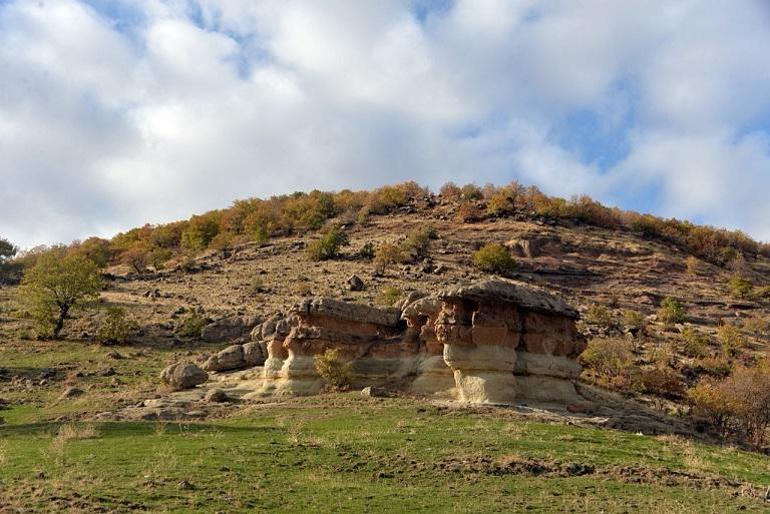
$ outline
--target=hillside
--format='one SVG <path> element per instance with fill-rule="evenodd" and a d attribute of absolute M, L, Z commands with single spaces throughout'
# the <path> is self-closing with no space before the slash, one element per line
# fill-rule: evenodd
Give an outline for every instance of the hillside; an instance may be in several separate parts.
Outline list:
<path fill-rule="evenodd" d="M 105 263 L 101 307 L 121 306 L 139 326 L 126 343 L 104 347 L 96 337 L 105 309 L 80 311 L 65 325 L 64 341 L 38 341 L 15 296 L 16 287 L 0 288 L 0 396 L 3 400 L 5 468 L 0 480 L 16 483 L 0 502 L 28 509 L 47 501 L 82 511 L 148 509 L 186 510 L 210 503 L 222 509 L 277 508 L 299 511 L 313 489 L 329 492 L 317 504 L 361 511 L 363 505 L 412 505 L 417 497 L 425 509 L 460 510 L 533 508 L 538 510 L 621 511 L 631 505 L 643 510 L 723 511 L 739 507 L 761 509 L 770 469 L 766 456 L 732 448 L 758 449 L 738 438 L 721 439 L 695 417 L 686 392 L 701 380 L 720 377 L 741 365 L 752 368 L 766 356 L 770 334 L 770 303 L 762 288 L 770 284 L 770 261 L 763 245 L 725 236 L 708 253 L 684 240 L 639 229 L 639 217 L 631 226 L 568 214 L 550 215 L 527 210 L 491 215 L 491 197 L 468 199 L 418 195 L 390 209 L 360 217 L 338 208 L 314 228 L 270 231 L 269 237 L 236 237 L 192 251 L 174 250 L 157 269 L 148 262 L 140 270 L 115 253 Z M 182 329 L 197 316 L 212 321 L 246 313 L 262 318 L 287 310 L 304 297 L 324 296 L 371 305 L 388 305 L 413 292 L 428 293 L 492 276 L 474 266 L 474 252 L 491 242 L 504 245 L 517 263 L 507 278 L 539 286 L 560 296 L 582 313 L 579 329 L 588 342 L 623 340 L 631 346 L 632 361 L 615 377 L 588 361 L 580 382 L 608 392 L 630 419 L 609 421 L 597 411 L 571 414 L 547 409 L 468 408 L 411 397 L 361 400 L 355 392 L 276 402 L 222 404 L 184 422 L 93 422 L 97 417 L 151 398 L 168 398 L 157 377 L 163 367 L 182 358 L 198 362 L 228 345 L 227 341 L 206 342 Z M 433 229 L 425 254 L 382 265 L 365 250 L 403 244 L 405 237 L 429 226 Z M 342 226 L 349 242 L 334 259 L 310 260 L 307 249 L 333 226 Z M 166 455 L 170 462 L 127 462 L 104 448 L 115 443 L 132 447 L 136 455 Z M 684 310 L 684 319 L 665 324 L 659 309 L 666 298 L 677 300 Z M 653 434 L 643 420 L 631 419 L 635 408 L 663 421 Z M 123 481 L 102 479 L 86 485 L 95 474 L 110 474 L 122 468 Z M 750 283 L 750 291 L 737 294 L 731 282 L 737 275 Z M 41 443 L 53 463 L 50 469 L 35 452 Z M 363 290 L 352 290 L 347 280 L 354 275 L 363 281 Z M 81 396 L 61 395 L 69 386 L 81 390 Z M 481 491 L 485 500 L 479 505 L 467 500 Z M 724 326 L 734 326 L 728 350 Z M 439 493 L 435 480 L 452 485 Z M 699 348 L 693 351 L 692 333 L 698 334 Z M 479 212 L 466 217 L 469 204 Z M 257 492 L 246 490 L 257 481 Z"/>

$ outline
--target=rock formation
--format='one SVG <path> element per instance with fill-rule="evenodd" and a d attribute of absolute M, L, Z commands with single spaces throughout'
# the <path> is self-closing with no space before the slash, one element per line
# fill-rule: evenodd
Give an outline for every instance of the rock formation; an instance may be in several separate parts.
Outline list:
<path fill-rule="evenodd" d="M 580 371 L 576 358 L 585 346 L 575 327 L 578 312 L 549 293 L 525 284 L 508 281 L 491 280 L 468 286 L 457 287 L 426 297 L 413 293 L 396 307 L 384 309 L 327 298 L 305 299 L 286 315 L 275 313 L 251 331 L 251 343 L 231 346 L 208 359 L 203 367 L 208 371 L 223 371 L 263 365 L 260 384 L 253 396 L 307 395 L 323 391 L 324 383 L 314 367 L 314 357 L 333 347 L 341 358 L 351 362 L 353 387 L 385 387 L 423 395 L 438 395 L 471 403 L 509 404 L 526 400 L 572 402 L 578 399 L 573 383 Z"/>
<path fill-rule="evenodd" d="M 444 359 L 453 372 L 460 400 L 472 403 L 512 403 L 519 399 L 568 402 L 578 399 L 572 381 L 581 371 L 576 359 L 585 347 L 574 326 L 579 313 L 560 300 L 538 289 L 511 282 L 487 281 L 475 285 L 450 289 L 439 294 L 443 304 L 435 324 L 435 331 L 439 341 L 444 343 Z"/>

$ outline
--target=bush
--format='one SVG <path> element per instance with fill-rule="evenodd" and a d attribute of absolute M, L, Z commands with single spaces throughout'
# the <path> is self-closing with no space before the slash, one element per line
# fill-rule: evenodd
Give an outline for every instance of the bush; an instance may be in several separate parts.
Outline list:
<path fill-rule="evenodd" d="M 403 261 L 403 254 L 401 246 L 390 243 L 384 243 L 378 247 L 375 253 L 374 262 L 376 270 L 382 273 L 389 267 Z"/>
<path fill-rule="evenodd" d="M 461 223 L 471 223 L 479 221 L 483 219 L 483 212 L 478 208 L 474 202 L 463 202 L 458 208 L 455 216 L 457 221 Z"/>
<path fill-rule="evenodd" d="M 402 291 L 398 288 L 394 286 L 386 286 L 380 293 L 377 298 L 377 303 L 383 306 L 390 307 L 394 305 L 402 296 Z"/>
<path fill-rule="evenodd" d="M 516 263 L 505 246 L 497 243 L 492 243 L 486 245 L 474 253 L 473 258 L 473 264 L 479 270 L 504 276 L 508 275 L 514 271 L 516 267 Z"/>
<path fill-rule="evenodd" d="M 723 355 L 727 357 L 731 357 L 736 356 L 740 348 L 745 347 L 748 343 L 736 325 L 730 323 L 726 323 L 717 328 L 717 338 L 722 348 Z"/>
<path fill-rule="evenodd" d="M 408 233 L 405 240 L 399 245 L 402 253 L 402 259 L 407 258 L 411 261 L 417 261 L 422 260 L 428 257 L 430 253 L 431 240 L 437 238 L 437 233 L 434 227 L 430 225 L 425 225 Z"/>
<path fill-rule="evenodd" d="M 341 359 L 338 349 L 328 349 L 323 354 L 314 356 L 314 367 L 326 384 L 329 389 L 339 391 L 348 390 L 352 385 L 352 381 L 351 364 Z"/>
<path fill-rule="evenodd" d="M 732 375 L 720 381 L 708 380 L 701 382 L 688 392 L 688 397 L 693 405 L 694 414 L 706 419 L 723 437 L 733 436 L 747 441 L 760 448 L 767 441 L 767 431 L 770 424 L 770 366 L 765 362 L 754 368 L 743 367 L 736 368 Z"/>
<path fill-rule="evenodd" d="M 695 367 L 703 373 L 716 377 L 724 377 L 730 374 L 732 367 L 730 361 L 723 356 L 706 356 L 708 357 L 699 358 L 695 363 Z"/>
<path fill-rule="evenodd" d="M 627 339 L 619 338 L 597 338 L 590 341 L 585 351 L 581 354 L 579 358 L 582 363 L 602 377 L 610 380 L 623 375 L 628 375 L 634 360 L 633 347 L 633 343 Z"/>
<path fill-rule="evenodd" d="M 201 330 L 208 324 L 208 320 L 199 313 L 193 312 L 183 319 L 177 327 L 175 331 L 176 335 L 187 338 L 196 339 L 200 338 Z"/>
<path fill-rule="evenodd" d="M 442 186 L 439 191 L 440 195 L 447 200 L 452 201 L 456 201 L 462 196 L 462 192 L 461 188 L 452 182 L 448 182 Z"/>
<path fill-rule="evenodd" d="M 97 266 L 91 261 L 75 253 L 67 255 L 58 249 L 50 251 L 39 256 L 35 265 L 25 273 L 18 295 L 21 302 L 26 308 L 34 320 L 39 336 L 58 338 L 66 320 L 70 317 L 72 310 L 77 307 L 86 307 L 95 303 L 98 299 L 101 288 L 101 278 Z"/>
<path fill-rule="evenodd" d="M 371 261 L 375 258 L 375 249 L 373 243 L 367 242 L 360 248 L 356 254 L 357 258 L 359 259 Z"/>
<path fill-rule="evenodd" d="M 705 272 L 706 268 L 705 264 L 701 260 L 694 256 L 688 256 L 685 260 L 685 265 L 688 273 L 692 275 L 698 275 Z"/>
<path fill-rule="evenodd" d="M 320 239 L 313 242 L 307 247 L 307 255 L 310 260 L 317 261 L 333 259 L 339 256 L 340 249 L 348 244 L 349 240 L 345 231 L 340 227 L 335 226 L 323 235 Z"/>
<path fill-rule="evenodd" d="M 647 329 L 647 319 L 644 313 L 627 309 L 623 314 L 623 320 L 626 327 L 636 334 L 645 334 Z"/>
<path fill-rule="evenodd" d="M 124 343 L 132 334 L 136 330 L 137 326 L 136 322 L 127 316 L 125 309 L 118 307 L 109 307 L 103 320 L 97 332 L 97 338 L 104 344 L 115 344 Z"/>
<path fill-rule="evenodd" d="M 708 352 L 707 346 L 708 342 L 707 338 L 697 330 L 691 327 L 686 327 L 683 331 L 681 336 L 684 343 L 683 348 L 683 353 L 688 356 L 694 358 L 702 358 L 706 356 Z"/>
<path fill-rule="evenodd" d="M 609 328 L 614 326 L 614 322 L 612 312 L 606 306 L 599 304 L 591 304 L 586 310 L 582 317 L 585 322 L 596 325 L 603 328 Z"/>
<path fill-rule="evenodd" d="M 664 298 L 661 303 L 660 307 L 657 312 L 658 319 L 667 326 L 670 326 L 677 323 L 683 323 L 686 319 L 686 311 L 680 302 L 671 298 Z"/>
<path fill-rule="evenodd" d="M 738 299 L 743 299 L 747 298 L 751 295 L 753 288 L 753 284 L 747 279 L 741 276 L 735 275 L 728 282 L 728 288 L 732 297 Z"/>
<path fill-rule="evenodd" d="M 635 378 L 639 388 L 643 393 L 653 394 L 671 399 L 680 399 L 685 392 L 685 386 L 677 373 L 669 368 L 655 367 L 653 368 L 640 370 Z"/>

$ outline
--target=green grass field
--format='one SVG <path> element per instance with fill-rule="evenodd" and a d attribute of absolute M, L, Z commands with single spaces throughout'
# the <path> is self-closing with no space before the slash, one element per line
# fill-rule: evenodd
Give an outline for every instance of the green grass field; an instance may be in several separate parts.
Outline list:
<path fill-rule="evenodd" d="M 96 413 L 145 398 L 156 392 L 158 370 L 187 350 L 126 347 L 117 348 L 126 359 L 106 360 L 107 348 L 77 342 L 17 342 L 0 344 L 0 366 L 17 377 L 17 381 L 0 381 L 0 396 L 10 403 L 0 414 L 6 422 L 0 429 L 0 511 L 120 512 L 138 510 L 153 512 L 255 512 L 273 510 L 285 512 L 484 512 L 501 511 L 580 512 L 697 512 L 764 511 L 768 506 L 760 496 L 770 484 L 770 458 L 730 448 L 701 445 L 679 438 L 642 436 L 631 433 L 533 421 L 511 410 L 447 408 L 405 398 L 367 399 L 353 393 L 290 400 L 281 403 L 245 406 L 234 416 L 197 423 L 118 422 L 100 423 L 81 421 Z M 82 397 L 57 400 L 64 387 L 72 384 L 87 391 Z M 46 368 L 56 368 L 58 377 L 40 385 L 35 377 Z M 98 371 L 112 366 L 116 374 L 103 377 Z"/>
<path fill-rule="evenodd" d="M 318 511 L 367 512 L 396 511 L 488 512 L 492 511 L 657 512 L 723 512 L 744 509 L 760 511 L 766 507 L 745 488 L 699 480 L 704 476 L 764 486 L 770 485 L 770 463 L 766 457 L 732 449 L 708 447 L 673 438 L 655 438 L 614 431 L 526 421 L 488 411 L 467 411 L 420 405 L 401 399 L 369 400 L 350 395 L 324 396 L 250 408 L 235 418 L 204 424 L 148 423 L 41 423 L 8 425 L 0 429 L 1 501 L 6 506 L 45 510 L 119 511 L 141 509 L 156 512 L 240 512 L 276 509 L 287 512 Z M 571 471 L 553 472 L 555 464 Z M 524 465 L 505 467 L 513 461 Z"/>

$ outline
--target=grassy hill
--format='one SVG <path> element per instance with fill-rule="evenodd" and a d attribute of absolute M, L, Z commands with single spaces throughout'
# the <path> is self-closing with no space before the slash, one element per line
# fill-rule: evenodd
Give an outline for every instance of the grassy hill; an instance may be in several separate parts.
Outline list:
<path fill-rule="evenodd" d="M 489 276 L 473 265 L 474 251 L 489 243 L 503 243 L 518 264 L 510 276 L 560 293 L 583 313 L 580 329 L 590 341 L 618 340 L 628 344 L 630 360 L 615 377 L 589 364 L 581 380 L 614 390 L 633 404 L 682 420 L 693 416 L 686 392 L 704 379 L 717 379 L 741 366 L 755 367 L 766 356 L 769 340 L 770 305 L 765 295 L 770 266 L 764 246 L 716 229 L 709 251 L 690 236 L 700 230 L 683 223 L 628 215 L 583 201 L 545 203 L 539 210 L 500 210 L 499 191 L 457 196 L 413 193 L 384 206 L 363 195 L 357 210 L 329 208 L 321 218 L 294 213 L 307 226 L 265 223 L 265 233 L 236 232 L 196 248 L 181 237 L 159 263 L 149 262 L 160 246 L 139 248 L 146 241 L 161 241 L 162 227 L 138 229 L 106 243 L 105 280 L 100 309 L 79 312 L 66 324 L 63 341 L 36 341 L 31 321 L 16 302 L 15 287 L 0 288 L 0 395 L 5 426 L 0 427 L 0 506 L 8 509 L 104 511 L 209 511 L 298 510 L 375 511 L 383 509 L 457 511 L 528 510 L 594 512 L 654 511 L 717 512 L 764 509 L 764 491 L 770 484 L 770 459 L 739 443 L 693 432 L 690 437 L 646 434 L 630 420 L 623 431 L 605 428 L 589 414 L 567 417 L 523 409 L 465 408 L 413 398 L 363 399 L 356 392 L 271 403 L 232 404 L 184 422 L 96 422 L 97 415 L 168 394 L 159 388 L 158 371 L 175 360 L 201 358 L 223 347 L 186 336 L 182 328 L 194 318 L 215 319 L 239 313 L 269 314 L 287 308 L 305 295 L 325 295 L 358 302 L 384 304 L 412 291 L 428 292 Z M 95 337 L 107 306 L 121 306 L 139 325 L 126 343 L 106 348 Z M 409 255 L 382 265 L 371 254 L 388 245 L 404 249 L 407 236 L 430 226 L 435 234 L 419 259 Z M 312 261 L 306 251 L 330 226 L 342 226 L 350 242 L 335 259 Z M 678 300 L 685 319 L 665 324 L 660 308 L 665 298 Z M 363 291 L 351 291 L 346 280 L 355 273 L 365 284 Z M 736 292 L 731 281 L 738 275 L 751 283 L 748 291 Z M 129 258 L 138 247 L 141 251 L 139 272 Z M 234 208 L 213 216 L 221 227 Z M 83 391 L 79 396 L 62 395 L 71 386 Z M 293 205 L 289 202 L 269 212 L 283 212 Z M 34 263 L 34 251 L 19 262 Z"/>

